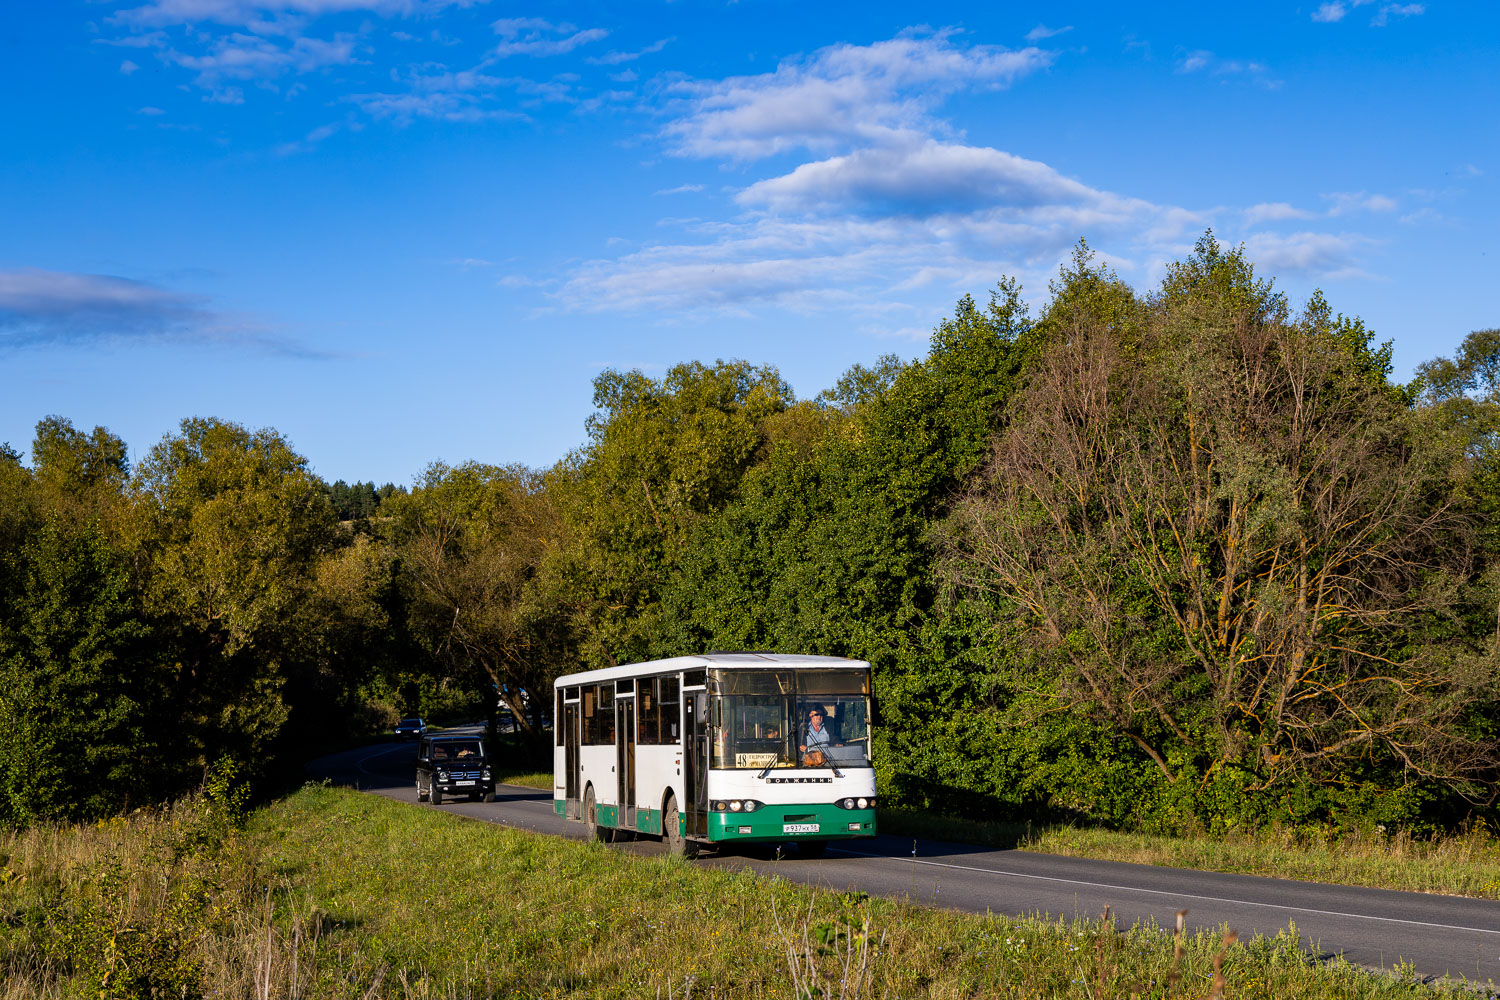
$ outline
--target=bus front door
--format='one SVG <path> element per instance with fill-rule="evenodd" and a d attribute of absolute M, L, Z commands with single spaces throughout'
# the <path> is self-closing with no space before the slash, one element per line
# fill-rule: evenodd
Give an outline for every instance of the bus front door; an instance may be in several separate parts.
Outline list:
<path fill-rule="evenodd" d="M 617 727 L 617 774 L 618 778 L 619 826 L 624 829 L 634 829 L 636 825 L 636 799 L 635 762 L 636 752 L 635 697 L 625 697 L 616 699 Z"/>
<path fill-rule="evenodd" d="M 581 715 L 579 702 L 572 702 L 565 705 L 564 733 L 565 757 L 565 814 L 568 819 L 582 819 L 582 809 L 580 793 L 581 781 L 581 763 L 579 750 L 581 739 Z"/>
<path fill-rule="evenodd" d="M 708 807 L 707 794 L 709 759 L 707 694 L 706 690 L 684 691 L 685 729 L 687 794 L 686 813 L 686 834 L 694 836 L 706 836 Z"/>

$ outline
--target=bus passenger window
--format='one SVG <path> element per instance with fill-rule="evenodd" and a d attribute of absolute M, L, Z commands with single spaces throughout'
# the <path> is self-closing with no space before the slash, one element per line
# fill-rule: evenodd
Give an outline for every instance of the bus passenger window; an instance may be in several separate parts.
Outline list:
<path fill-rule="evenodd" d="M 669 745 L 678 744 L 680 740 L 680 685 L 679 678 L 675 676 L 660 677 L 661 725 L 659 739 L 662 744 Z"/>
<path fill-rule="evenodd" d="M 659 731 L 660 709 L 657 694 L 657 682 L 654 677 L 640 680 L 637 686 L 637 708 L 638 730 L 637 742 L 641 745 L 656 745 L 659 741 Z"/>
<path fill-rule="evenodd" d="M 611 745 L 615 743 L 614 686 L 611 682 L 599 685 L 598 702 L 599 706 L 598 717 L 598 743 L 602 745 Z"/>

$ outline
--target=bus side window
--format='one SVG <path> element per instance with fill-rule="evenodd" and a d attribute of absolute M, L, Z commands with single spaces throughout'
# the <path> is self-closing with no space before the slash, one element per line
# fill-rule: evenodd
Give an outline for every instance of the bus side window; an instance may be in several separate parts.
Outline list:
<path fill-rule="evenodd" d="M 599 686 L 598 702 L 599 706 L 598 716 L 599 734 L 598 742 L 603 745 L 614 745 L 615 738 L 614 684 L 607 682 Z"/>
<path fill-rule="evenodd" d="M 660 711 L 657 693 L 657 679 L 647 678 L 637 682 L 637 708 L 638 730 L 637 742 L 641 745 L 656 745 L 659 741 L 659 729 Z"/>
<path fill-rule="evenodd" d="M 677 676 L 660 677 L 660 691 L 661 707 L 659 740 L 663 744 L 677 744 L 680 740 L 680 682 Z"/>
<path fill-rule="evenodd" d="M 582 744 L 587 745 L 597 744 L 598 740 L 598 714 L 596 710 L 597 688 L 593 685 L 582 687 L 582 703 L 583 725 Z"/>

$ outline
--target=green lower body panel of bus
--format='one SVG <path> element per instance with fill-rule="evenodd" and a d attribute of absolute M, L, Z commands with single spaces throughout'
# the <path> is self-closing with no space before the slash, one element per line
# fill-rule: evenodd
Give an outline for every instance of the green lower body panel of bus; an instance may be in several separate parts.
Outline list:
<path fill-rule="evenodd" d="M 832 804 L 767 806 L 750 813 L 738 812 L 712 812 L 708 818 L 708 839 L 712 841 L 773 842 L 801 839 L 839 839 L 874 836 L 876 832 L 876 815 L 874 809 L 844 809 Z"/>

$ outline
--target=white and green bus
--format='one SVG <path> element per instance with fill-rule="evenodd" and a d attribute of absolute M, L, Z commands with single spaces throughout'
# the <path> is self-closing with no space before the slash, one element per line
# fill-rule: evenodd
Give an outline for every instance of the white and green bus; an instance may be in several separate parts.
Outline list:
<path fill-rule="evenodd" d="M 752 652 L 718 652 L 601 669 L 559 677 L 555 683 L 554 807 L 558 815 L 583 821 L 591 837 L 608 841 L 619 831 L 661 836 L 674 854 L 691 855 L 708 844 L 797 842 L 803 855 L 819 856 L 831 840 L 872 837 L 876 834 L 875 779 L 870 756 L 870 665 L 862 660 Z"/>

